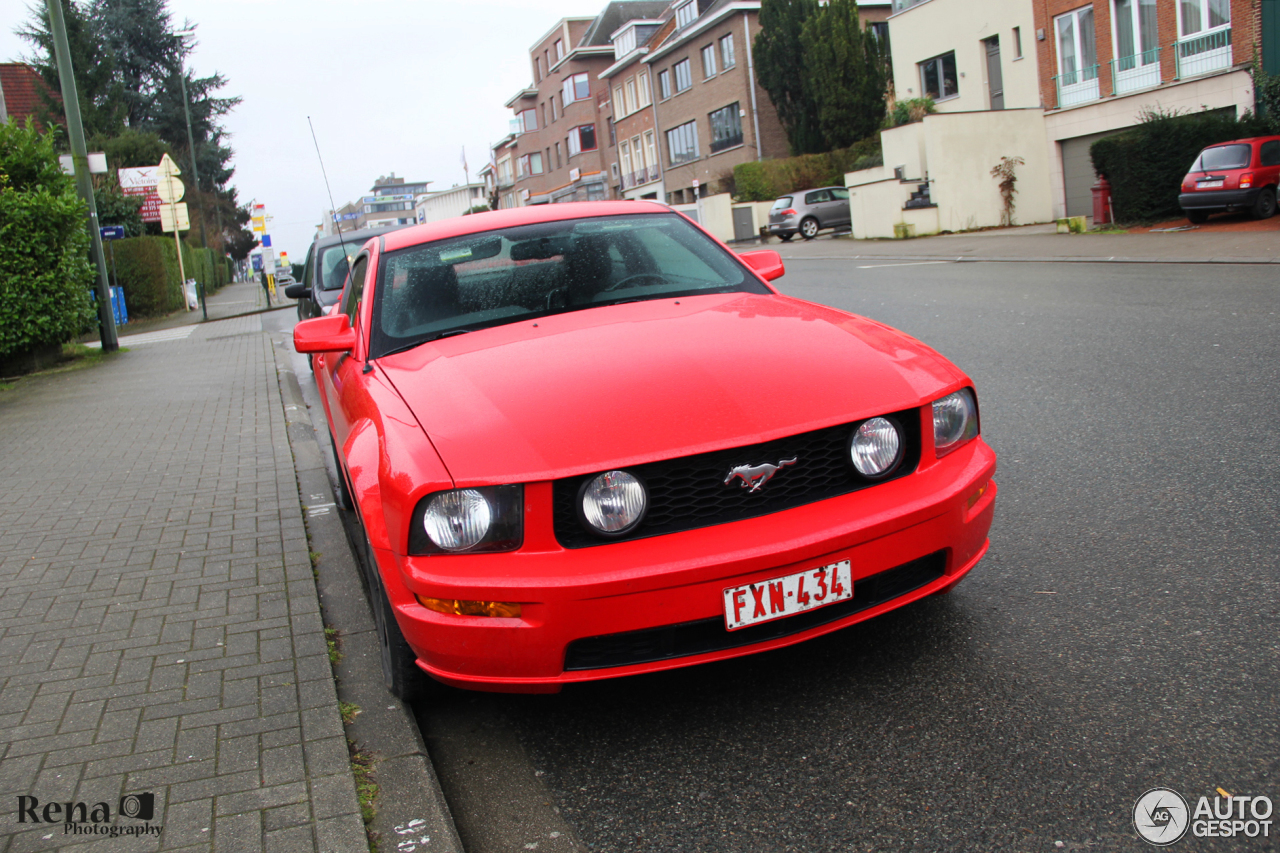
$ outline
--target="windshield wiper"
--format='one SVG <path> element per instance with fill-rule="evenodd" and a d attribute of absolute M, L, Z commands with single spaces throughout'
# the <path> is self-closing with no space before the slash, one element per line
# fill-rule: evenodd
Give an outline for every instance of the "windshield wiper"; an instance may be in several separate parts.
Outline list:
<path fill-rule="evenodd" d="M 412 349 L 429 342 L 448 337 L 469 333 L 474 330 L 465 328 L 452 329 L 445 330 L 414 341 L 379 354 L 376 358 L 380 358 L 404 352 Z"/>

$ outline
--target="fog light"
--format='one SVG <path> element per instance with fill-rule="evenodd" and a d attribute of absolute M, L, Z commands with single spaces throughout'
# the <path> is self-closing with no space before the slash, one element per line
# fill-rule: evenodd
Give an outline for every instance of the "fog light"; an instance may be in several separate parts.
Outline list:
<path fill-rule="evenodd" d="M 439 599 L 414 595 L 418 602 L 428 609 L 442 614 L 510 618 L 519 618 L 521 614 L 521 603 Z"/>

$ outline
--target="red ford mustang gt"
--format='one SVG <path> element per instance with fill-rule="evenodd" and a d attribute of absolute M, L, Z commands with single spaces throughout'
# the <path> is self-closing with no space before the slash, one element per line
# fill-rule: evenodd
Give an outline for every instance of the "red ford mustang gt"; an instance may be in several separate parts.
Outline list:
<path fill-rule="evenodd" d="M 993 512 L 995 455 L 980 435 L 977 399 L 970 378 L 929 347 L 880 323 L 778 294 L 767 282 L 784 273 L 778 253 L 763 250 L 737 256 L 686 218 L 661 205 L 641 202 L 586 202 L 485 213 L 396 231 L 367 241 L 354 263 L 337 312 L 295 326 L 295 347 L 311 354 L 335 447 L 343 494 L 359 515 L 369 545 L 368 571 L 388 688 L 406 698 L 429 684 L 420 671 L 452 686 L 491 691 L 555 692 L 565 684 L 703 663 L 802 642 L 953 587 L 984 555 Z"/>

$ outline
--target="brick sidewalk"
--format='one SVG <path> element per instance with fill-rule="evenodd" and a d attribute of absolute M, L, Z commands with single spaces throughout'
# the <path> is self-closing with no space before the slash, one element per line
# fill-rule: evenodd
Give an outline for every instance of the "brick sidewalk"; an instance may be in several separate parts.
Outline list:
<path fill-rule="evenodd" d="M 270 341 L 253 316 L 197 326 L 185 339 L 138 345 L 94 368 L 30 379 L 0 397 L 0 676 L 0 851 L 55 850 L 93 840 L 86 850 L 363 851 L 367 849 L 326 649 Z M 34 796 L 41 802 L 107 802 L 119 827 L 143 825 L 116 812 L 121 795 L 153 793 L 159 837 L 106 838 L 64 834 L 64 824 L 19 823 L 17 796 Z"/>

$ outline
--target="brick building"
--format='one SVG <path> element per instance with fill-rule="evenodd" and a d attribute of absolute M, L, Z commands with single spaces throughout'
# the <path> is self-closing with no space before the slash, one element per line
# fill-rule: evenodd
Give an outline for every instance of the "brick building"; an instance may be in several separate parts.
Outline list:
<path fill-rule="evenodd" d="M 675 20 L 668 12 L 665 23 L 661 18 L 632 20 L 610 35 L 614 48 L 615 62 L 599 74 L 610 92 L 609 107 L 611 125 L 610 142 L 612 157 L 610 172 L 618 196 L 630 199 L 664 199 L 661 162 L 658 152 L 658 131 L 653 103 L 653 79 L 649 68 L 641 61 L 649 52 L 651 42 L 670 30 Z"/>
<path fill-rule="evenodd" d="M 1253 109 L 1253 85 L 1247 66 L 1261 51 L 1261 5 L 1259 0 L 1045 0 L 1034 4 L 1041 98 L 1052 155 L 1056 215 L 1087 215 L 1092 212 L 1090 187 L 1095 181 L 1088 147 L 1096 140 L 1134 126 L 1145 110 L 1230 110 L 1237 115 Z"/>

